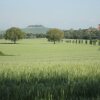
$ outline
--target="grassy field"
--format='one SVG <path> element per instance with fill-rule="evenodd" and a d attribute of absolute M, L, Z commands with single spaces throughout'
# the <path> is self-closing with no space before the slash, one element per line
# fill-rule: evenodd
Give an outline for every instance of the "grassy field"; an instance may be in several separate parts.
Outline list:
<path fill-rule="evenodd" d="M 100 100 L 100 47 L 91 45 L 70 43 L 62 42 L 64 43 L 58 43 L 54 44 L 49 42 L 45 39 L 28 39 L 26 40 L 21 40 L 16 44 L 11 44 L 11 42 L 10 41 L 0 40 L 0 51 L 1 51 L 5 54 L 4 56 L 0 56 L 0 100 Z"/>

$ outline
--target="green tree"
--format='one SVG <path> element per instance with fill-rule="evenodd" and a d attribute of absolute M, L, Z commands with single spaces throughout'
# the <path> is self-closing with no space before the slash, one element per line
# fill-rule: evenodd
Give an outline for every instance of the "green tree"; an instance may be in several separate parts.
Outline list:
<path fill-rule="evenodd" d="M 22 30 L 16 27 L 11 27 L 13 28 L 9 28 L 6 32 L 4 38 L 5 36 L 5 39 L 13 41 L 14 43 L 15 44 L 17 40 L 24 38 L 24 32 L 20 31 Z"/>
<path fill-rule="evenodd" d="M 57 41 L 60 41 L 64 36 L 64 32 L 59 29 L 53 28 L 55 29 L 50 29 L 47 33 L 47 37 L 48 41 L 53 41 L 55 45 L 56 40 Z"/>

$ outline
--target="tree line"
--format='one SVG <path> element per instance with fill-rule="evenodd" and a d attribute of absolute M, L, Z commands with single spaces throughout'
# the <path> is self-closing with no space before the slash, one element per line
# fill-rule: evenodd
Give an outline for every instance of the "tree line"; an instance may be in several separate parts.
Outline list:
<path fill-rule="evenodd" d="M 80 29 L 76 30 L 72 29 L 68 30 L 62 30 L 64 33 L 64 38 L 69 39 L 86 39 L 90 40 L 91 39 L 100 39 L 100 30 L 98 30 L 95 28 L 89 27 L 91 28 L 85 29 Z M 47 34 L 43 34 L 43 33 L 38 34 L 26 33 L 26 38 L 46 38 Z"/>
<path fill-rule="evenodd" d="M 98 30 L 95 28 L 89 27 L 91 28 L 86 29 L 72 30 L 74 29 L 66 30 L 64 32 L 64 37 L 67 39 L 89 39 L 87 40 L 96 39 L 100 39 L 100 30 Z"/>
<path fill-rule="evenodd" d="M 100 31 L 95 28 L 89 28 L 87 29 L 80 29 L 76 30 L 72 29 L 68 30 L 62 30 L 64 33 L 64 38 L 67 39 L 89 39 L 87 40 L 94 39 L 100 39 Z M 26 38 L 46 38 L 47 34 L 43 34 L 43 33 L 38 34 L 26 33 Z"/>
<path fill-rule="evenodd" d="M 4 34 L 0 34 L 0 39 L 4 38 L 12 41 L 13 41 L 15 44 L 17 40 L 24 38 L 28 39 L 31 38 L 47 38 L 49 42 L 50 40 L 51 42 L 53 41 L 55 45 L 55 41 L 59 41 L 64 38 L 67 39 L 76 39 L 77 42 L 77 39 L 82 39 L 89 40 L 90 40 L 90 44 L 95 42 L 96 40 L 100 40 L 100 30 L 98 30 L 95 28 L 89 27 L 91 28 L 86 29 L 82 29 L 76 30 L 72 29 L 68 30 L 62 30 L 54 28 L 49 30 L 48 31 L 46 34 L 41 33 L 39 34 L 26 33 L 22 32 L 20 28 L 19 28 L 14 27 L 10 28 L 7 30 L 6 31 Z M 81 41 L 79 40 L 79 44 Z M 86 42 L 87 44 L 87 41 Z"/>

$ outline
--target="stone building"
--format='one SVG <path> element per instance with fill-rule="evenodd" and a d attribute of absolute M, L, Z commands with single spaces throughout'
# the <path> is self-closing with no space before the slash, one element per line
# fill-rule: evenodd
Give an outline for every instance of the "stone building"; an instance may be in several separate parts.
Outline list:
<path fill-rule="evenodd" d="M 100 31 L 100 23 L 98 26 L 98 30 Z"/>

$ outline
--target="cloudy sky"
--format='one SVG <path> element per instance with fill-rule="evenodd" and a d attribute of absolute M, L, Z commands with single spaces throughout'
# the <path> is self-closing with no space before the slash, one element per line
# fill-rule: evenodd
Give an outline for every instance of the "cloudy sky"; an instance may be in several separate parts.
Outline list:
<path fill-rule="evenodd" d="M 28 26 L 28 25 L 41 24 L 47 27 L 54 27 L 64 29 L 68 29 L 72 28 L 76 29 L 81 28 L 87 28 L 92 26 L 93 27 L 97 27 L 97 26 L 100 22 L 100 0 L 0 0 L 0 29 L 6 29 L 13 26 L 22 27 L 22 28 Z"/>

